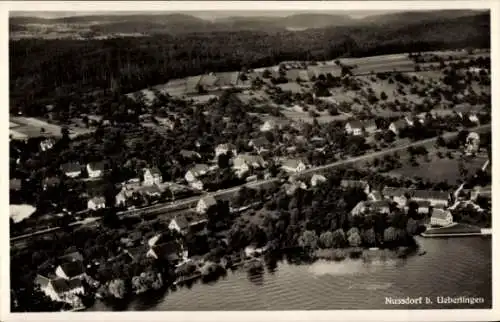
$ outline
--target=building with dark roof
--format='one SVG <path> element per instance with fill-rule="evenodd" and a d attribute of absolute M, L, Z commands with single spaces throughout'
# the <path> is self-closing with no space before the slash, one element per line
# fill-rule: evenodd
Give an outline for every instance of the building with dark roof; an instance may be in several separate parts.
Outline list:
<path fill-rule="evenodd" d="M 65 262 L 60 265 L 56 268 L 56 275 L 61 278 L 66 279 L 83 278 L 85 275 L 84 267 L 82 261 L 72 261 L 70 262 Z"/>

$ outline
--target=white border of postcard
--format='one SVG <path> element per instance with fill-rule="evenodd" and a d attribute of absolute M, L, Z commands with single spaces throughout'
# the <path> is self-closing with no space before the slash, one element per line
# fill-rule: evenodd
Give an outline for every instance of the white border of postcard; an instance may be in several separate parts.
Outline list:
<path fill-rule="evenodd" d="M 6 124 L 0 128 L 4 155 L 8 154 L 8 115 L 8 38 L 8 19 L 9 11 L 78 11 L 83 14 L 98 11 L 131 11 L 210 11 L 214 10 L 235 11 L 245 10 L 250 11 L 263 10 L 292 11 L 359 10 L 367 11 L 384 10 L 413 10 L 466 9 L 491 9 L 491 31 L 492 89 L 500 88 L 498 73 L 499 48 L 500 0 L 477 0 L 473 1 L 292 1 L 267 2 L 249 1 L 175 1 L 171 2 L 151 1 L 66 1 L 20 1 L 0 2 L 0 10 L 3 26 L 0 33 L 3 48 L 1 58 L 3 80 L 0 87 L 4 117 L 0 119 Z M 5 174 L 9 172 L 7 158 L 0 158 L 4 170 L 1 179 L 4 224 L 0 225 L 2 242 L 1 261 L 1 321 L 178 321 L 278 321 L 399 321 L 492 321 L 500 319 L 498 289 L 500 284 L 494 282 L 499 279 L 494 268 L 492 273 L 493 297 L 493 310 L 383 310 L 297 311 L 189 312 L 108 312 L 36 313 L 10 313 L 9 268 L 9 247 L 8 208 L 8 179 Z M 497 262 L 499 253 L 495 252 L 498 239 L 493 233 L 492 239 L 493 247 L 493 268 Z M 493 151 L 495 160 L 499 152 L 495 139 L 493 142 Z M 499 105 L 497 92 L 493 91 L 493 106 Z M 493 109 L 491 122 L 496 123 L 498 113 Z M 493 231 L 498 230 L 499 220 L 493 220 Z M 497 213 L 498 204 L 493 201 L 493 213 Z M 497 173 L 497 163 L 493 163 L 493 174 Z M 492 181 L 494 191 L 497 185 Z"/>

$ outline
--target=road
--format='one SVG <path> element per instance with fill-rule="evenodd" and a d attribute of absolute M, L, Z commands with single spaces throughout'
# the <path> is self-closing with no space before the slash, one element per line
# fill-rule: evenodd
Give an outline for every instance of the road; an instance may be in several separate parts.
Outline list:
<path fill-rule="evenodd" d="M 320 172 L 338 167 L 363 161 L 366 161 L 396 152 L 404 150 L 410 147 L 433 145 L 438 137 L 431 138 L 406 144 L 367 154 L 345 160 L 341 160 L 336 162 L 321 166 L 310 168 L 300 173 L 300 175 L 305 175 Z M 173 210 L 182 210 L 193 206 L 204 196 L 196 196 L 172 202 L 165 204 L 158 204 L 144 208 L 119 212 L 118 215 L 127 215 L 149 213 L 147 214 L 162 213 L 167 213 Z M 237 186 L 231 188 L 208 193 L 214 197 L 223 197 L 235 193 L 244 186 L 251 188 L 256 188 L 268 184 L 279 182 L 279 178 L 275 178 L 266 180 L 256 181 Z M 11 242 L 17 242 L 23 239 L 41 235 L 57 231 L 60 227 L 55 227 L 49 229 L 11 238 Z M 491 128 L 491 124 L 488 124 L 468 129 L 470 131 L 475 131 L 479 132 Z M 445 140 L 453 137 L 459 132 L 450 132 L 442 135 Z M 81 222 L 76 223 L 72 223 L 71 226 L 85 224 Z"/>

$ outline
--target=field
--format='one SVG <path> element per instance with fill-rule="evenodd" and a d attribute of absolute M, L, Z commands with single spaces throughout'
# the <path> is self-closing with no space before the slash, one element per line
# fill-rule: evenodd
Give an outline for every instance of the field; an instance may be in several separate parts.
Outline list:
<path fill-rule="evenodd" d="M 459 159 L 456 155 L 453 160 L 446 157 L 441 159 L 436 156 L 431 157 L 431 162 L 425 162 L 419 158 L 418 160 L 420 165 L 416 167 L 412 167 L 411 165 L 406 165 L 399 169 L 395 169 L 387 174 L 404 177 L 417 177 L 434 182 L 446 181 L 454 185 L 461 177 L 459 169 Z M 473 173 L 482 167 L 487 158 L 482 157 L 478 157 L 471 160 L 464 161 L 464 164 L 469 173 Z"/>
<path fill-rule="evenodd" d="M 33 138 L 45 136 L 60 137 L 61 135 L 61 127 L 57 125 L 47 123 L 47 122 L 35 118 L 27 117 L 11 117 L 9 124 L 10 129 L 10 133 L 14 139 L 18 139 Z"/>
<path fill-rule="evenodd" d="M 10 218 L 16 223 L 20 222 L 25 219 L 30 217 L 36 210 L 33 206 L 25 204 L 21 205 L 10 205 Z"/>

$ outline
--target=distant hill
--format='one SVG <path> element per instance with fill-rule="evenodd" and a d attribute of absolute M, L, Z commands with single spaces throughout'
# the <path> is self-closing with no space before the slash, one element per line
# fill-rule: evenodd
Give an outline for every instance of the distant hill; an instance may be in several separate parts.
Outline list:
<path fill-rule="evenodd" d="M 211 21 L 185 14 L 144 14 L 122 15 L 96 15 L 55 18 L 23 17 L 10 17 L 11 31 L 23 30 L 21 26 L 29 24 L 92 24 L 92 31 L 104 33 L 124 33 L 135 32 L 148 34 L 153 33 L 170 33 L 174 34 L 194 32 L 223 31 L 249 30 L 270 32 L 275 31 L 313 29 L 343 26 L 359 26 L 372 24 L 397 26 L 428 22 L 437 22 L 452 19 L 477 15 L 482 12 L 467 10 L 442 10 L 440 11 L 421 11 L 401 12 L 371 16 L 361 19 L 354 19 L 347 15 L 312 13 L 298 14 L 282 17 L 231 17 L 221 18 Z"/>
<path fill-rule="evenodd" d="M 412 24 L 433 21 L 440 22 L 438 21 L 464 17 L 477 15 L 485 12 L 474 10 L 439 10 L 435 11 L 414 11 L 400 12 L 378 15 L 369 16 L 361 20 L 364 23 L 389 24 L 394 24 L 398 25 L 403 24 Z"/>

